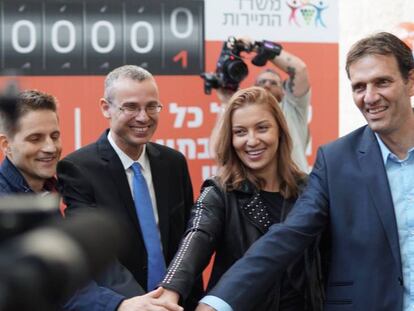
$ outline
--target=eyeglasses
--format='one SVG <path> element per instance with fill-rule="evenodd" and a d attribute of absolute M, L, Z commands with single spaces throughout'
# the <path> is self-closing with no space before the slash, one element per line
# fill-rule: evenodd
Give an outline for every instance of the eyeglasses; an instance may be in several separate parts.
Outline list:
<path fill-rule="evenodd" d="M 118 109 L 127 116 L 134 117 L 138 115 L 142 111 L 140 110 L 145 110 L 146 114 L 149 115 L 154 115 L 158 114 L 161 110 L 163 106 L 160 104 L 150 104 L 143 107 L 132 105 L 116 106 L 117 110 Z"/>
<path fill-rule="evenodd" d="M 271 79 L 264 79 L 266 78 L 257 80 L 257 85 L 262 86 L 266 84 L 267 83 L 268 83 L 273 86 L 275 86 L 279 85 L 278 81 Z"/>

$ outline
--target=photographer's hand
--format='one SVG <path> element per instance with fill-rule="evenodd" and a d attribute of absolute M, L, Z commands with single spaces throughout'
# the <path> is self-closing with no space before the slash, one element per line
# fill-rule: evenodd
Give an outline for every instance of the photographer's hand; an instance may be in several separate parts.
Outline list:
<path fill-rule="evenodd" d="M 249 51 L 252 49 L 254 50 L 251 50 L 256 52 L 256 50 L 254 48 L 254 42 L 251 38 L 247 37 L 234 37 L 234 39 L 232 40 L 228 40 L 228 47 L 232 49 L 237 42 L 238 45 L 242 45 L 244 46 L 243 50 L 245 51 Z"/>

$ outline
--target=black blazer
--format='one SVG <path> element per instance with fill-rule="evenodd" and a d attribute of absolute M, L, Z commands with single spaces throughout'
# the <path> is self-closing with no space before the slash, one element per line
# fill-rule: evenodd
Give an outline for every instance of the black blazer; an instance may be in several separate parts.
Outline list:
<path fill-rule="evenodd" d="M 147 282 L 147 256 L 132 196 L 125 171 L 119 158 L 107 139 L 108 131 L 105 131 L 97 141 L 74 152 L 59 162 L 58 169 L 59 189 L 67 206 L 66 213 L 70 215 L 81 209 L 85 208 L 98 210 L 103 209 L 117 214 L 122 220 L 122 229 L 125 233 L 125 242 L 127 251 L 119 257 L 120 262 L 130 271 L 141 286 L 145 289 Z M 153 143 L 148 143 L 146 149 L 150 164 L 156 198 L 159 220 L 159 225 L 163 249 L 167 265 L 172 259 L 177 249 L 185 228 L 193 201 L 193 191 L 186 161 L 182 154 L 170 148 Z"/>
<path fill-rule="evenodd" d="M 306 188 L 284 223 L 273 225 L 267 233 L 252 246 L 242 259 L 233 265 L 210 293 L 225 300 L 236 310 L 247 309 L 261 292 L 261 288 L 269 286 L 283 271 L 285 266 L 301 252 L 321 231 L 326 230 L 325 235 L 329 242 L 326 249 L 329 256 L 325 307 L 326 311 L 374 310 L 379 311 L 401 311 L 404 291 L 398 233 L 392 199 L 385 169 L 379 146 L 371 129 L 365 126 L 319 149 L 316 161 Z"/>

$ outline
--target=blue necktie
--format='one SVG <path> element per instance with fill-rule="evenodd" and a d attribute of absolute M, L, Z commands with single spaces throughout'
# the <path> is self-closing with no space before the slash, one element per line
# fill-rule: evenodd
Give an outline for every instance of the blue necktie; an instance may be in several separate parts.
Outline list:
<path fill-rule="evenodd" d="M 140 164 L 135 162 L 131 167 L 134 173 L 133 183 L 133 187 L 135 206 L 142 233 L 148 257 L 148 276 L 147 287 L 148 291 L 153 290 L 162 279 L 165 276 L 166 268 L 164 257 L 162 251 L 160 237 L 157 225 L 156 224 L 150 196 L 146 181 L 142 173 Z"/>

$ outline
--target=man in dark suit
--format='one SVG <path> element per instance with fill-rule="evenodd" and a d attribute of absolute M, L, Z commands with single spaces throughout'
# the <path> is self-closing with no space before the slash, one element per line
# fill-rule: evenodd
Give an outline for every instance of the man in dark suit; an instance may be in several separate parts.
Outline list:
<path fill-rule="evenodd" d="M 119 256 L 119 260 L 132 274 L 135 279 L 145 290 L 150 291 L 148 266 L 149 261 L 155 258 L 148 255 L 148 246 L 143 229 L 143 220 L 138 217 L 137 195 L 134 191 L 135 173 L 132 168 L 132 164 L 138 164 L 145 180 L 150 208 L 156 230 L 156 237 L 161 248 L 159 261 L 168 264 L 177 250 L 193 201 L 193 195 L 191 182 L 186 161 L 182 154 L 170 148 L 150 142 L 158 123 L 161 107 L 156 82 L 149 72 L 139 67 L 127 65 L 114 70 L 106 76 L 104 97 L 99 102 L 104 117 L 108 119 L 110 126 L 95 143 L 79 149 L 62 160 L 58 166 L 58 176 L 61 192 L 67 206 L 66 215 L 73 215 L 82 209 L 107 210 L 122 218 L 121 225 L 126 237 L 127 252 Z M 130 300 L 124 300 L 119 307 L 120 311 Z M 148 310 L 141 306 L 139 310 Z"/>
<path fill-rule="evenodd" d="M 250 310 L 252 305 L 282 272 L 289 263 L 296 258 L 319 233 L 324 232 L 329 242 L 324 248 L 328 256 L 327 265 L 325 310 L 358 310 L 393 311 L 412 310 L 414 306 L 414 280 L 411 272 L 414 268 L 414 211 L 413 207 L 414 189 L 414 114 L 411 107 L 410 99 L 414 94 L 414 62 L 412 52 L 406 44 L 390 33 L 379 33 L 356 42 L 348 54 L 346 68 L 351 82 L 353 99 L 369 124 L 319 149 L 314 167 L 309 179 L 309 184 L 284 223 L 271 227 L 268 233 L 253 245 L 242 259 L 235 264 L 203 301 L 211 306 L 200 304 L 197 310 L 212 310 L 211 305 L 217 310 Z"/>

